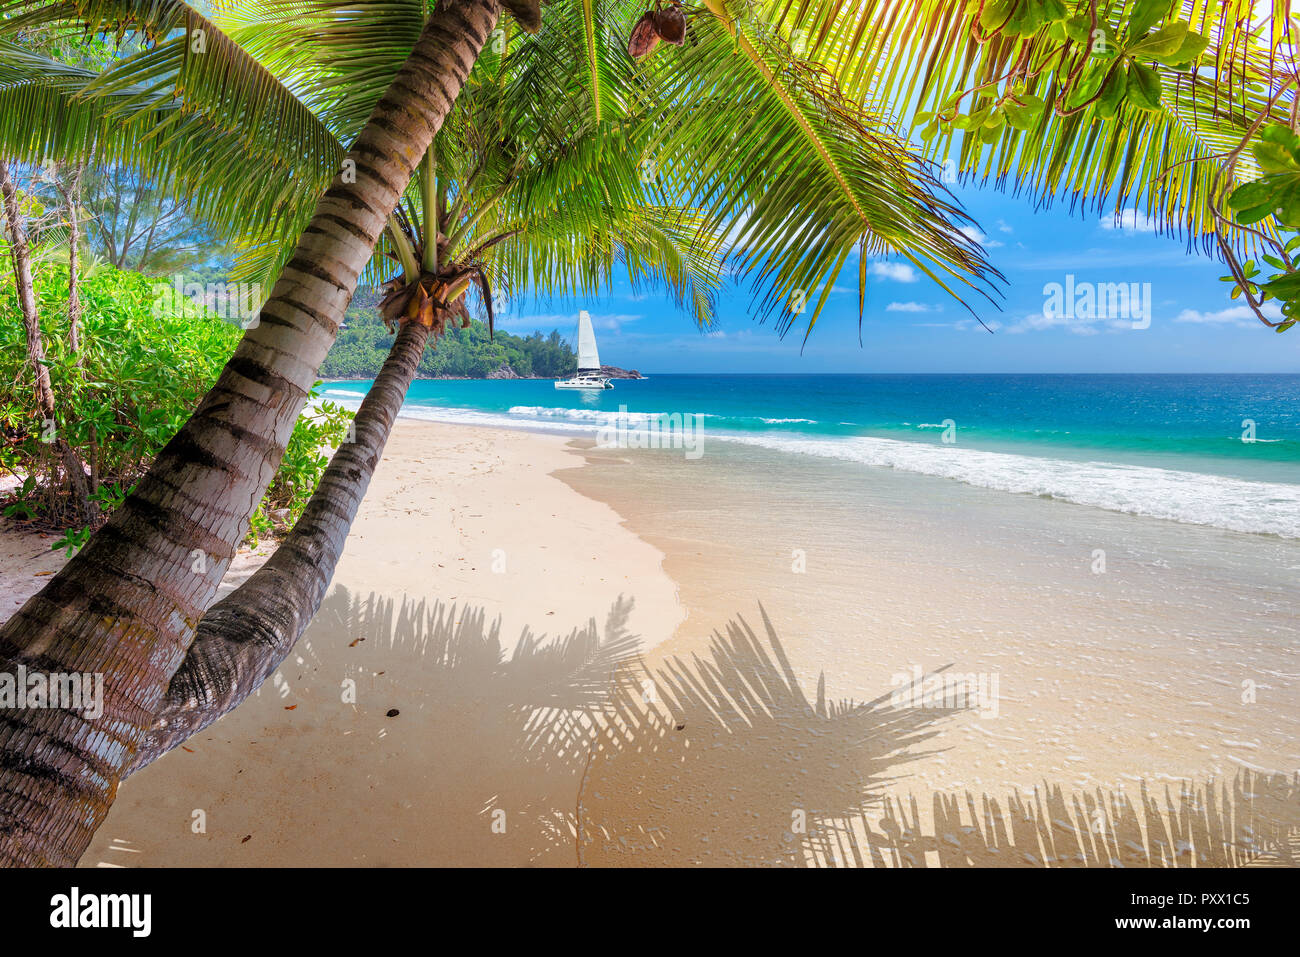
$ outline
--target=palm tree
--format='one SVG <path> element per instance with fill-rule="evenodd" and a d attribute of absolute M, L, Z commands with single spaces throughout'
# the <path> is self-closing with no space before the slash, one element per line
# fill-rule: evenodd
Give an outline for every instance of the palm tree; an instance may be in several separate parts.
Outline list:
<path fill-rule="evenodd" d="M 0 861 L 63 864 L 77 859 L 151 730 L 256 502 L 264 490 L 354 286 L 380 240 L 404 268 L 391 310 L 433 325 L 472 281 L 487 293 L 493 269 L 528 277 L 538 263 L 558 288 L 582 274 L 536 258 L 537 229 L 514 225 L 550 202 L 576 178 L 628 156 L 662 192 L 664 205 L 697 210 L 702 234 L 734 230 L 733 264 L 754 280 L 757 308 L 784 329 L 804 320 L 808 334 L 849 256 L 858 254 L 860 309 L 869 256 L 896 252 L 965 297 L 998 277 L 960 225 L 968 222 L 890 116 L 941 98 L 932 148 L 939 156 L 961 128 L 960 168 L 976 170 L 996 138 L 1008 172 L 1046 193 L 1068 184 L 1084 195 L 1175 196 L 1169 205 L 1147 202 L 1168 223 L 1174 205 L 1216 225 L 1229 249 L 1250 238 L 1206 209 L 1256 173 L 1238 150 L 1226 171 L 1203 172 L 1216 154 L 1214 137 L 1185 128 L 1187 115 L 1248 140 L 1263 120 L 1283 118 L 1293 103 L 1280 93 L 1262 103 L 1248 83 L 1273 81 L 1270 38 L 1253 33 L 1240 43 L 1230 29 L 1245 0 L 1197 3 L 1208 19 L 1197 61 L 1220 66 L 1211 78 L 1193 72 L 1186 100 L 1152 104 L 1151 91 L 1164 74 L 1139 52 L 1121 55 L 1138 92 L 1108 117 L 1084 83 L 1111 83 L 1089 65 L 1097 42 L 1072 39 L 1052 0 L 892 3 L 709 4 L 693 14 L 683 46 L 662 46 L 636 68 L 619 52 L 641 8 L 625 2 L 549 4 L 546 14 L 578 26 L 579 48 L 522 40 L 513 69 L 498 69 L 495 88 L 532 108 L 511 119 L 516 149 L 565 162 L 513 173 L 508 150 L 481 167 L 436 133 L 490 129 L 452 107 L 486 41 L 510 40 L 496 0 L 386 3 L 273 0 L 234 7 L 266 16 L 228 34 L 177 0 L 0 0 L 4 34 L 69 21 L 91 29 L 139 28 L 153 43 L 90 85 L 63 70 L 38 79 L 18 48 L 4 47 L 0 83 L 2 149 L 23 160 L 84 155 L 89 145 L 194 195 L 194 210 L 263 243 L 262 267 L 284 263 L 258 328 L 249 331 L 219 381 L 122 509 L 75 559 L 0 630 L 0 659 L 50 670 L 102 671 L 110 689 L 104 718 L 93 726 L 74 715 L 46 712 L 3 719 L 0 748 L 17 758 L 0 767 Z M 1139 16 L 1172 20 L 1174 4 L 1140 1 L 1141 10 L 1087 2 L 1070 4 L 1070 30 L 1124 27 L 1140 43 Z M 1179 166 L 1164 170 L 1131 138 L 1135 109 L 1182 149 Z M 590 118 L 589 134 L 561 145 L 548 137 L 568 112 Z M 290 43 L 295 16 L 305 34 L 328 27 L 323 55 Z M 408 212 L 408 183 L 416 172 L 422 203 Z M 536 11 L 510 6 L 523 26 L 537 28 Z M 491 82 L 469 101 L 491 113 Z M 610 118 L 624 110 L 649 124 L 624 126 Z M 403 331 L 401 354 L 415 348 L 419 334 Z M 953 84 L 979 88 L 950 104 Z M 205 688 L 220 679 L 196 671 Z"/>
<path fill-rule="evenodd" d="M 46 672 L 99 672 L 107 676 L 104 715 L 92 725 L 75 713 L 52 710 L 7 715 L 0 739 L 5 754 L 0 860 L 20 864 L 72 864 L 103 817 L 173 674 L 178 668 L 249 521 L 244 503 L 261 500 L 355 286 L 399 197 L 446 116 L 500 13 L 499 0 L 448 0 L 436 10 L 348 154 L 356 172 L 340 169 L 326 190 L 261 312 L 261 323 L 248 331 L 213 388 L 124 504 L 50 585 L 28 601 L 0 632 L 0 655 L 8 671 L 23 663 Z M 100 30 L 132 18 L 177 36 L 153 49 L 194 51 L 198 74 L 223 55 L 221 37 L 207 34 L 206 21 L 181 3 L 55 4 Z M 244 84 L 245 105 L 253 109 L 264 77 L 255 75 Z M 54 8 L 43 4 L 32 13 L 38 17 Z"/>
<path fill-rule="evenodd" d="M 504 41 L 501 50 L 486 53 L 470 76 L 453 113 L 406 192 L 369 271 L 378 278 L 390 277 L 385 314 L 402 325 L 389 357 L 356 416 L 355 439 L 339 448 L 303 515 L 272 558 L 243 585 L 207 611 L 130 770 L 139 769 L 237 705 L 283 661 L 319 607 L 359 505 L 428 338 L 453 321 L 469 322 L 463 291 L 473 281 L 491 324 L 495 286 L 544 292 L 560 288 L 592 293 L 607 285 L 620 259 L 633 283 L 656 279 L 703 325 L 712 319 L 721 237 L 703 228 L 696 211 L 662 203 L 633 162 L 615 157 L 597 164 L 590 161 L 594 127 L 584 111 L 539 113 L 528 108 L 546 77 L 503 83 L 528 69 L 509 59 Z M 311 29 L 312 39 L 280 36 L 270 48 L 293 49 L 300 63 L 312 53 L 309 88 L 300 91 L 309 102 L 323 102 L 342 43 L 322 24 Z M 270 240 L 252 243 L 239 264 L 245 275 L 256 277 L 279 270 L 283 246 Z M 597 133 L 635 139 L 648 121 L 625 109 L 606 118 Z M 552 21 L 538 44 L 569 45 L 574 40 Z M 553 185 L 557 171 L 569 179 L 563 191 Z M 270 21 L 272 27 L 298 30 L 298 24 Z M 545 139 L 547 148 L 518 149 Z"/>

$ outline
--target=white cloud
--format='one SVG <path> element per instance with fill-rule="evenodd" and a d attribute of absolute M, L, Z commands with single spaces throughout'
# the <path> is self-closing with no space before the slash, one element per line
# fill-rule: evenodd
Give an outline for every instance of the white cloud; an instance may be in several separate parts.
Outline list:
<path fill-rule="evenodd" d="M 944 322 L 914 322 L 909 324 L 909 328 L 930 328 L 955 330 L 960 332 L 975 331 L 988 335 L 988 331 L 997 332 L 1003 328 L 1003 324 L 995 319 L 987 319 L 982 325 L 978 319 L 970 318 L 962 318 L 954 321 Z"/>
<path fill-rule="evenodd" d="M 1007 334 L 1019 334 L 1035 331 L 1043 331 L 1058 328 L 1064 328 L 1069 332 L 1076 335 L 1095 335 L 1099 331 L 1094 324 L 1103 320 L 1099 318 L 1073 318 L 1055 315 L 1049 316 L 1040 312 L 1028 315 L 1007 327 Z"/>
<path fill-rule="evenodd" d="M 923 313 L 932 311 L 932 307 L 926 304 L 911 301 L 901 302 L 894 301 L 889 303 L 886 307 L 887 312 Z"/>
<path fill-rule="evenodd" d="M 985 234 L 979 229 L 973 226 L 960 227 L 960 232 L 972 241 L 981 245 L 985 248 L 998 248 L 1005 244 L 998 240 L 989 240 Z"/>
<path fill-rule="evenodd" d="M 1124 209 L 1116 216 L 1103 216 L 1100 221 L 1100 225 L 1104 230 L 1113 231 L 1118 230 L 1128 234 L 1153 233 L 1157 230 L 1158 221 L 1152 217 L 1134 208 L 1130 207 Z"/>
<path fill-rule="evenodd" d="M 907 263 L 872 262 L 869 267 L 870 274 L 879 278 L 906 283 L 916 282 L 917 278 L 915 270 Z"/>
<path fill-rule="evenodd" d="M 1061 329 L 1073 335 L 1086 336 L 1096 335 L 1104 331 L 1121 332 L 1146 327 L 1134 325 L 1135 319 L 1100 316 L 1078 316 L 1048 315 L 1040 312 L 1027 315 L 1007 326 L 1006 330 L 1008 334 L 1018 334 Z"/>
<path fill-rule="evenodd" d="M 1011 233 L 1014 231 L 1012 227 L 1003 220 L 999 218 L 996 223 L 998 230 L 1004 233 Z"/>
<path fill-rule="evenodd" d="M 1205 312 L 1189 309 L 1185 309 L 1174 318 L 1174 322 L 1215 325 L 1232 325 L 1240 327 L 1263 326 L 1247 305 L 1240 305 L 1213 312 Z M 1261 311 L 1271 321 L 1278 321 L 1283 317 L 1276 301 L 1263 304 Z"/>
<path fill-rule="evenodd" d="M 719 329 L 717 329 L 704 333 L 704 336 L 708 338 L 719 339 L 726 338 L 726 331 Z"/>
<path fill-rule="evenodd" d="M 972 330 L 986 333 L 986 329 L 995 333 L 1003 328 L 1002 323 L 994 319 L 985 320 L 982 325 L 978 320 L 972 319 L 962 319 L 952 323 L 952 327 L 960 331 Z"/>
<path fill-rule="evenodd" d="M 577 330 L 577 314 L 546 313 L 542 314 L 515 316 L 496 316 L 496 323 L 498 327 L 533 330 L 558 329 L 562 335 L 571 335 Z M 644 317 L 640 314 L 608 314 L 600 315 L 592 314 L 592 322 L 594 328 L 610 331 L 619 331 L 622 325 L 636 321 Z"/>
<path fill-rule="evenodd" d="M 634 322 L 642 318 L 641 314 L 611 314 L 607 315 L 592 315 L 592 321 L 595 328 L 607 330 L 618 331 L 623 324 Z"/>

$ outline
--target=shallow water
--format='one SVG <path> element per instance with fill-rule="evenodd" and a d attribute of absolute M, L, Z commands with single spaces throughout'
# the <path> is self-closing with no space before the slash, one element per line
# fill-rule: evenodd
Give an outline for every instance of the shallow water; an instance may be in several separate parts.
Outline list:
<path fill-rule="evenodd" d="M 745 443 L 802 456 L 839 459 L 860 465 L 934 476 L 1013 494 L 1043 496 L 1110 510 L 1234 530 L 1300 538 L 1300 376 L 1189 375 L 826 376 L 666 376 L 619 382 L 610 392 L 582 393 L 555 390 L 549 381 L 421 381 L 414 383 L 403 413 L 421 418 L 594 435 L 617 424 L 624 428 L 612 440 L 629 446 L 664 415 L 700 428 L 686 443 Z M 355 405 L 368 383 L 327 383 L 324 397 Z"/>

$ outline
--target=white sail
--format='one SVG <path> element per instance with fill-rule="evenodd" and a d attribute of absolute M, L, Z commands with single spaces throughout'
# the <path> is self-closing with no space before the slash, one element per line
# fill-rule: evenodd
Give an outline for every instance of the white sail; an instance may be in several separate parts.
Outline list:
<path fill-rule="evenodd" d="M 590 315 L 586 310 L 582 310 L 579 315 L 578 352 L 578 372 L 589 370 L 598 371 L 601 366 Z"/>

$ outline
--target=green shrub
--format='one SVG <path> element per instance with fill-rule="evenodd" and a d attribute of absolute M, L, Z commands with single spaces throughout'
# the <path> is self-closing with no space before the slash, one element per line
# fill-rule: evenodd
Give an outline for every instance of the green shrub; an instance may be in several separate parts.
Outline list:
<path fill-rule="evenodd" d="M 58 432 L 87 463 L 92 494 L 104 515 L 119 505 L 159 451 L 179 429 L 213 383 L 241 337 L 241 330 L 199 305 L 167 294 L 166 284 L 137 273 L 99 264 L 82 277 L 81 368 L 69 352 L 66 325 L 67 265 L 45 263 L 39 268 L 35 281 L 48 366 L 55 395 Z M 42 439 L 13 276 L 3 275 L 0 286 L 0 467 L 21 476 L 25 482 L 3 507 L 9 517 L 33 517 L 51 524 L 60 521 L 62 489 L 49 487 L 51 448 Z M 306 411 L 295 427 L 285 459 L 260 507 L 251 541 L 270 530 L 272 511 L 291 523 L 303 509 L 327 462 L 319 447 L 341 439 L 352 414 L 329 403 Z M 88 537 L 89 529 L 72 527 L 57 546 L 74 551 Z"/>
<path fill-rule="evenodd" d="M 335 447 L 347 437 L 353 413 L 334 403 L 317 399 L 317 390 L 313 387 L 310 406 L 298 418 L 277 472 L 251 520 L 249 539 L 255 547 L 261 537 L 270 533 L 278 523 L 291 525 L 299 517 L 317 486 L 328 463 L 328 456 L 321 450 L 325 447 Z"/>

